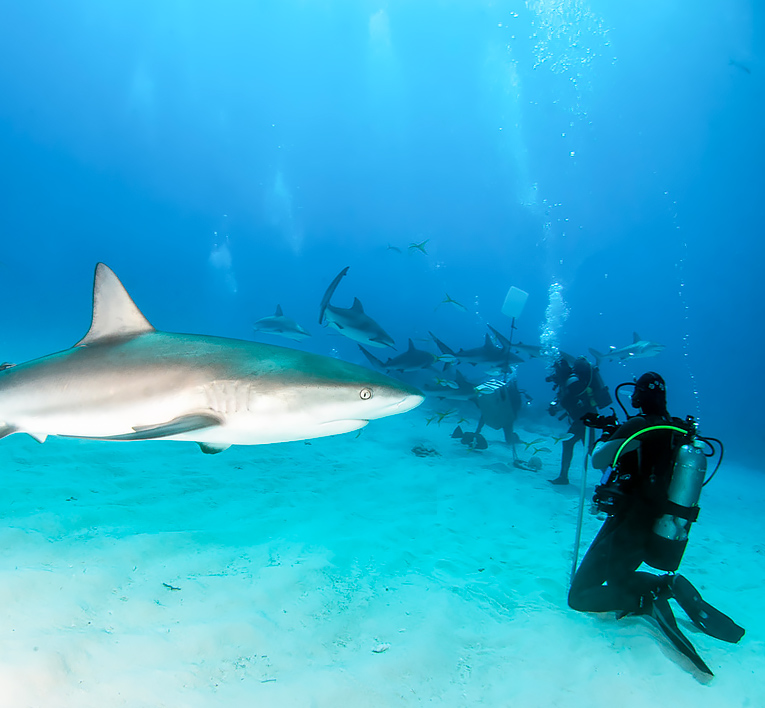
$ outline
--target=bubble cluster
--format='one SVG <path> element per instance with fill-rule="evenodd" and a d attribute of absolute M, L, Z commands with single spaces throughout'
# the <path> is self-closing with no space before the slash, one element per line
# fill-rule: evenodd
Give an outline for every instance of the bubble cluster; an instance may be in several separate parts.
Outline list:
<path fill-rule="evenodd" d="M 543 350 L 543 355 L 551 360 L 555 359 L 560 352 L 559 335 L 561 329 L 569 315 L 569 309 L 563 297 L 563 286 L 557 282 L 552 282 L 548 290 L 548 304 L 545 314 L 545 320 L 541 329 L 540 340 Z"/>

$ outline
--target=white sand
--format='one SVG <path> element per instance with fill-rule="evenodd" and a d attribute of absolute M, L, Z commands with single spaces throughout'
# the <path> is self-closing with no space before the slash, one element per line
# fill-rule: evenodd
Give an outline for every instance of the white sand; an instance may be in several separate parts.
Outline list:
<path fill-rule="evenodd" d="M 748 629 L 740 645 L 730 646 L 699 633 L 676 607 L 679 624 L 717 675 L 710 681 L 701 678 L 646 619 L 578 614 L 565 606 L 579 489 L 553 487 L 546 481 L 558 473 L 560 447 L 555 446 L 540 474 L 512 468 L 510 450 L 498 442 L 484 452 L 470 452 L 448 437 L 454 424 L 424 426 L 425 410 L 372 424 L 362 433 L 304 443 L 233 449 L 212 457 L 201 454 L 195 445 L 180 443 L 90 443 L 51 439 L 42 446 L 23 435 L 1 441 L 3 492 L 0 498 L 0 707 L 229 706 L 401 706 L 425 704 L 456 706 L 695 706 L 765 706 L 763 619 L 758 609 L 765 604 L 765 541 L 760 515 L 765 497 L 763 474 L 726 465 L 707 489 L 682 569 L 710 601 Z M 439 449 L 441 457 L 417 458 L 409 450 L 418 442 Z M 582 552 L 602 522 L 586 513 Z M 578 485 L 582 461 L 576 457 L 571 478 Z M 540 432 L 520 430 L 524 440 Z"/>

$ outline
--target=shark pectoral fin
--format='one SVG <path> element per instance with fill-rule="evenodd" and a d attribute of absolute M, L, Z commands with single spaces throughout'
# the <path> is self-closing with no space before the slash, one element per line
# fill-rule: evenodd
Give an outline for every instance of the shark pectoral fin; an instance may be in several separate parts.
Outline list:
<path fill-rule="evenodd" d="M 147 440 L 172 436 L 187 433 L 220 425 L 222 421 L 219 417 L 207 414 L 195 414 L 179 417 L 162 424 L 149 426 L 137 426 L 133 428 L 135 432 L 101 438 L 100 439 L 107 440 L 128 441 Z"/>
<path fill-rule="evenodd" d="M 222 452 L 230 447 L 230 445 L 225 444 L 200 443 L 198 443 L 198 444 L 202 452 L 206 454 L 216 454 Z"/>

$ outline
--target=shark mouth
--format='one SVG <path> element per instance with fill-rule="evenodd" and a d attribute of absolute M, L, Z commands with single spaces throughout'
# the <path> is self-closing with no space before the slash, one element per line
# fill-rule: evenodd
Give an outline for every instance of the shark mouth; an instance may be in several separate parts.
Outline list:
<path fill-rule="evenodd" d="M 347 432 L 351 432 L 363 428 L 369 423 L 369 419 L 338 419 L 336 420 L 327 421 L 321 424 L 323 429 L 329 429 L 334 432 L 330 434 L 337 434 Z"/>

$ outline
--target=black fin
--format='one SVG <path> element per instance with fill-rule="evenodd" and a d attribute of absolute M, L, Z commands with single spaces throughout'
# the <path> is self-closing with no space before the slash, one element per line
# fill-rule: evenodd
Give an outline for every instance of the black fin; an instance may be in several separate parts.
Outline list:
<path fill-rule="evenodd" d="M 673 596 L 689 617 L 695 626 L 708 635 L 729 643 L 738 643 L 745 633 L 744 629 L 738 625 L 729 617 L 704 601 L 696 588 L 683 575 L 675 575 L 671 585 Z"/>
<path fill-rule="evenodd" d="M 690 659 L 693 664 L 701 671 L 711 676 L 715 675 L 698 654 L 692 644 L 682 633 L 677 625 L 673 614 L 666 597 L 661 595 L 652 601 L 651 615 L 656 621 L 664 634 L 680 652 Z"/>
<path fill-rule="evenodd" d="M 479 433 L 475 433 L 474 449 L 483 450 L 488 448 L 488 443 L 484 436 Z"/>
<path fill-rule="evenodd" d="M 463 438 L 464 434 L 460 426 L 457 426 L 451 435 L 451 438 Z"/>

